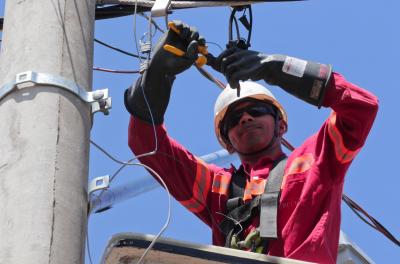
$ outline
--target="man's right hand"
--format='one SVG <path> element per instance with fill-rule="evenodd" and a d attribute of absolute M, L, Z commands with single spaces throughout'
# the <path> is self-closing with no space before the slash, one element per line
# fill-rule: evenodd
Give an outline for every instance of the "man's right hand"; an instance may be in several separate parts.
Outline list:
<path fill-rule="evenodd" d="M 167 75 L 172 76 L 176 75 L 188 69 L 195 62 L 198 57 L 198 46 L 205 46 L 205 39 L 201 37 L 196 29 L 185 24 L 180 21 L 172 21 L 176 28 L 177 32 L 170 28 L 159 40 L 154 50 L 153 57 L 150 62 L 148 70 L 153 76 Z M 164 45 L 170 45 L 184 52 L 184 56 L 178 56 L 164 49 Z"/>
<path fill-rule="evenodd" d="M 205 46 L 205 39 L 200 37 L 196 29 L 185 24 L 179 21 L 173 21 L 175 28 L 177 32 L 170 28 L 160 39 L 154 49 L 153 55 L 146 73 L 137 80 L 136 84 L 125 91 L 124 97 L 124 101 L 126 108 L 131 114 L 140 119 L 149 123 L 160 124 L 164 122 L 164 116 L 169 100 L 173 82 L 176 75 L 191 67 L 198 57 L 198 46 Z M 164 45 L 170 45 L 184 52 L 183 56 L 177 56 L 164 49 Z"/>

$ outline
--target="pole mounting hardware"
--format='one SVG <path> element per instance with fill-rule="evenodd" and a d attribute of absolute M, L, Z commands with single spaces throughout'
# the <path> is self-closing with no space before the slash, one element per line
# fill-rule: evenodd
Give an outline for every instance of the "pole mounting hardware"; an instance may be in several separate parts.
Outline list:
<path fill-rule="evenodd" d="M 15 89 L 21 89 L 38 85 L 49 86 L 55 86 L 66 90 L 73 93 L 77 96 L 83 101 L 91 104 L 91 113 L 93 114 L 97 112 L 103 112 L 103 114 L 108 115 L 112 103 L 111 98 L 109 95 L 108 89 L 97 90 L 89 92 L 85 89 L 81 87 L 76 83 L 70 80 L 64 78 L 60 76 L 45 73 L 41 73 L 30 71 L 26 71 L 17 74 L 14 80 L 6 84 L 0 88 L 0 100 Z"/>
<path fill-rule="evenodd" d="M 89 182 L 88 190 L 89 196 L 94 192 L 100 190 L 104 190 L 109 188 L 109 185 L 110 179 L 109 175 L 104 175 L 106 176 L 95 177 L 97 178 L 92 179 L 90 183 Z"/>
<path fill-rule="evenodd" d="M 151 15 L 152 17 L 156 17 L 167 16 L 171 2 L 171 0 L 155 0 L 155 2 L 152 8 L 151 9 Z"/>

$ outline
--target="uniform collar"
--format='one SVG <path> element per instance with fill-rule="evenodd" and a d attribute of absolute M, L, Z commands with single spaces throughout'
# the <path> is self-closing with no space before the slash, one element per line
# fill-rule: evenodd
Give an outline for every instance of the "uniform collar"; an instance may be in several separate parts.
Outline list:
<path fill-rule="evenodd" d="M 267 176 L 277 160 L 281 160 L 283 156 L 286 156 L 286 154 L 282 152 L 281 152 L 273 157 L 266 156 L 259 159 L 256 164 L 252 165 L 248 163 L 242 162 L 241 166 L 239 167 L 239 171 L 243 171 L 247 178 L 251 179 L 254 176 L 256 176 L 264 178 Z"/>

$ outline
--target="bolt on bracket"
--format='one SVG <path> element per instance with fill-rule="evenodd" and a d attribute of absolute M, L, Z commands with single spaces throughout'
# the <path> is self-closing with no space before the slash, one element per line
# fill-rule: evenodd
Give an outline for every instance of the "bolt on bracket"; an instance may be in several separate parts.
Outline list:
<path fill-rule="evenodd" d="M 109 97 L 108 89 L 97 90 L 89 92 L 85 89 L 81 87 L 76 83 L 63 77 L 50 74 L 33 72 L 34 71 L 25 71 L 17 74 L 14 80 L 6 84 L 0 88 L 0 100 L 15 89 L 21 89 L 38 85 L 44 85 L 55 86 L 66 90 L 73 93 L 77 96 L 83 101 L 91 104 L 91 110 L 92 114 L 99 112 L 103 112 L 103 114 L 108 115 L 112 104 L 111 97 Z"/>

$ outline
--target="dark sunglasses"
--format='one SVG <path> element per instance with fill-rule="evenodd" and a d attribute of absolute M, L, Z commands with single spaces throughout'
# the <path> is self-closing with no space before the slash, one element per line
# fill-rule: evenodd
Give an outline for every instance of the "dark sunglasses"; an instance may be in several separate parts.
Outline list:
<path fill-rule="evenodd" d="M 274 116 L 275 118 L 276 114 L 276 111 L 274 107 L 268 104 L 251 104 L 249 105 L 244 107 L 233 111 L 227 114 L 225 119 L 222 124 L 222 131 L 226 136 L 229 130 L 237 125 L 245 112 L 252 116 L 253 117 L 258 117 L 263 116 L 269 114 Z"/>

